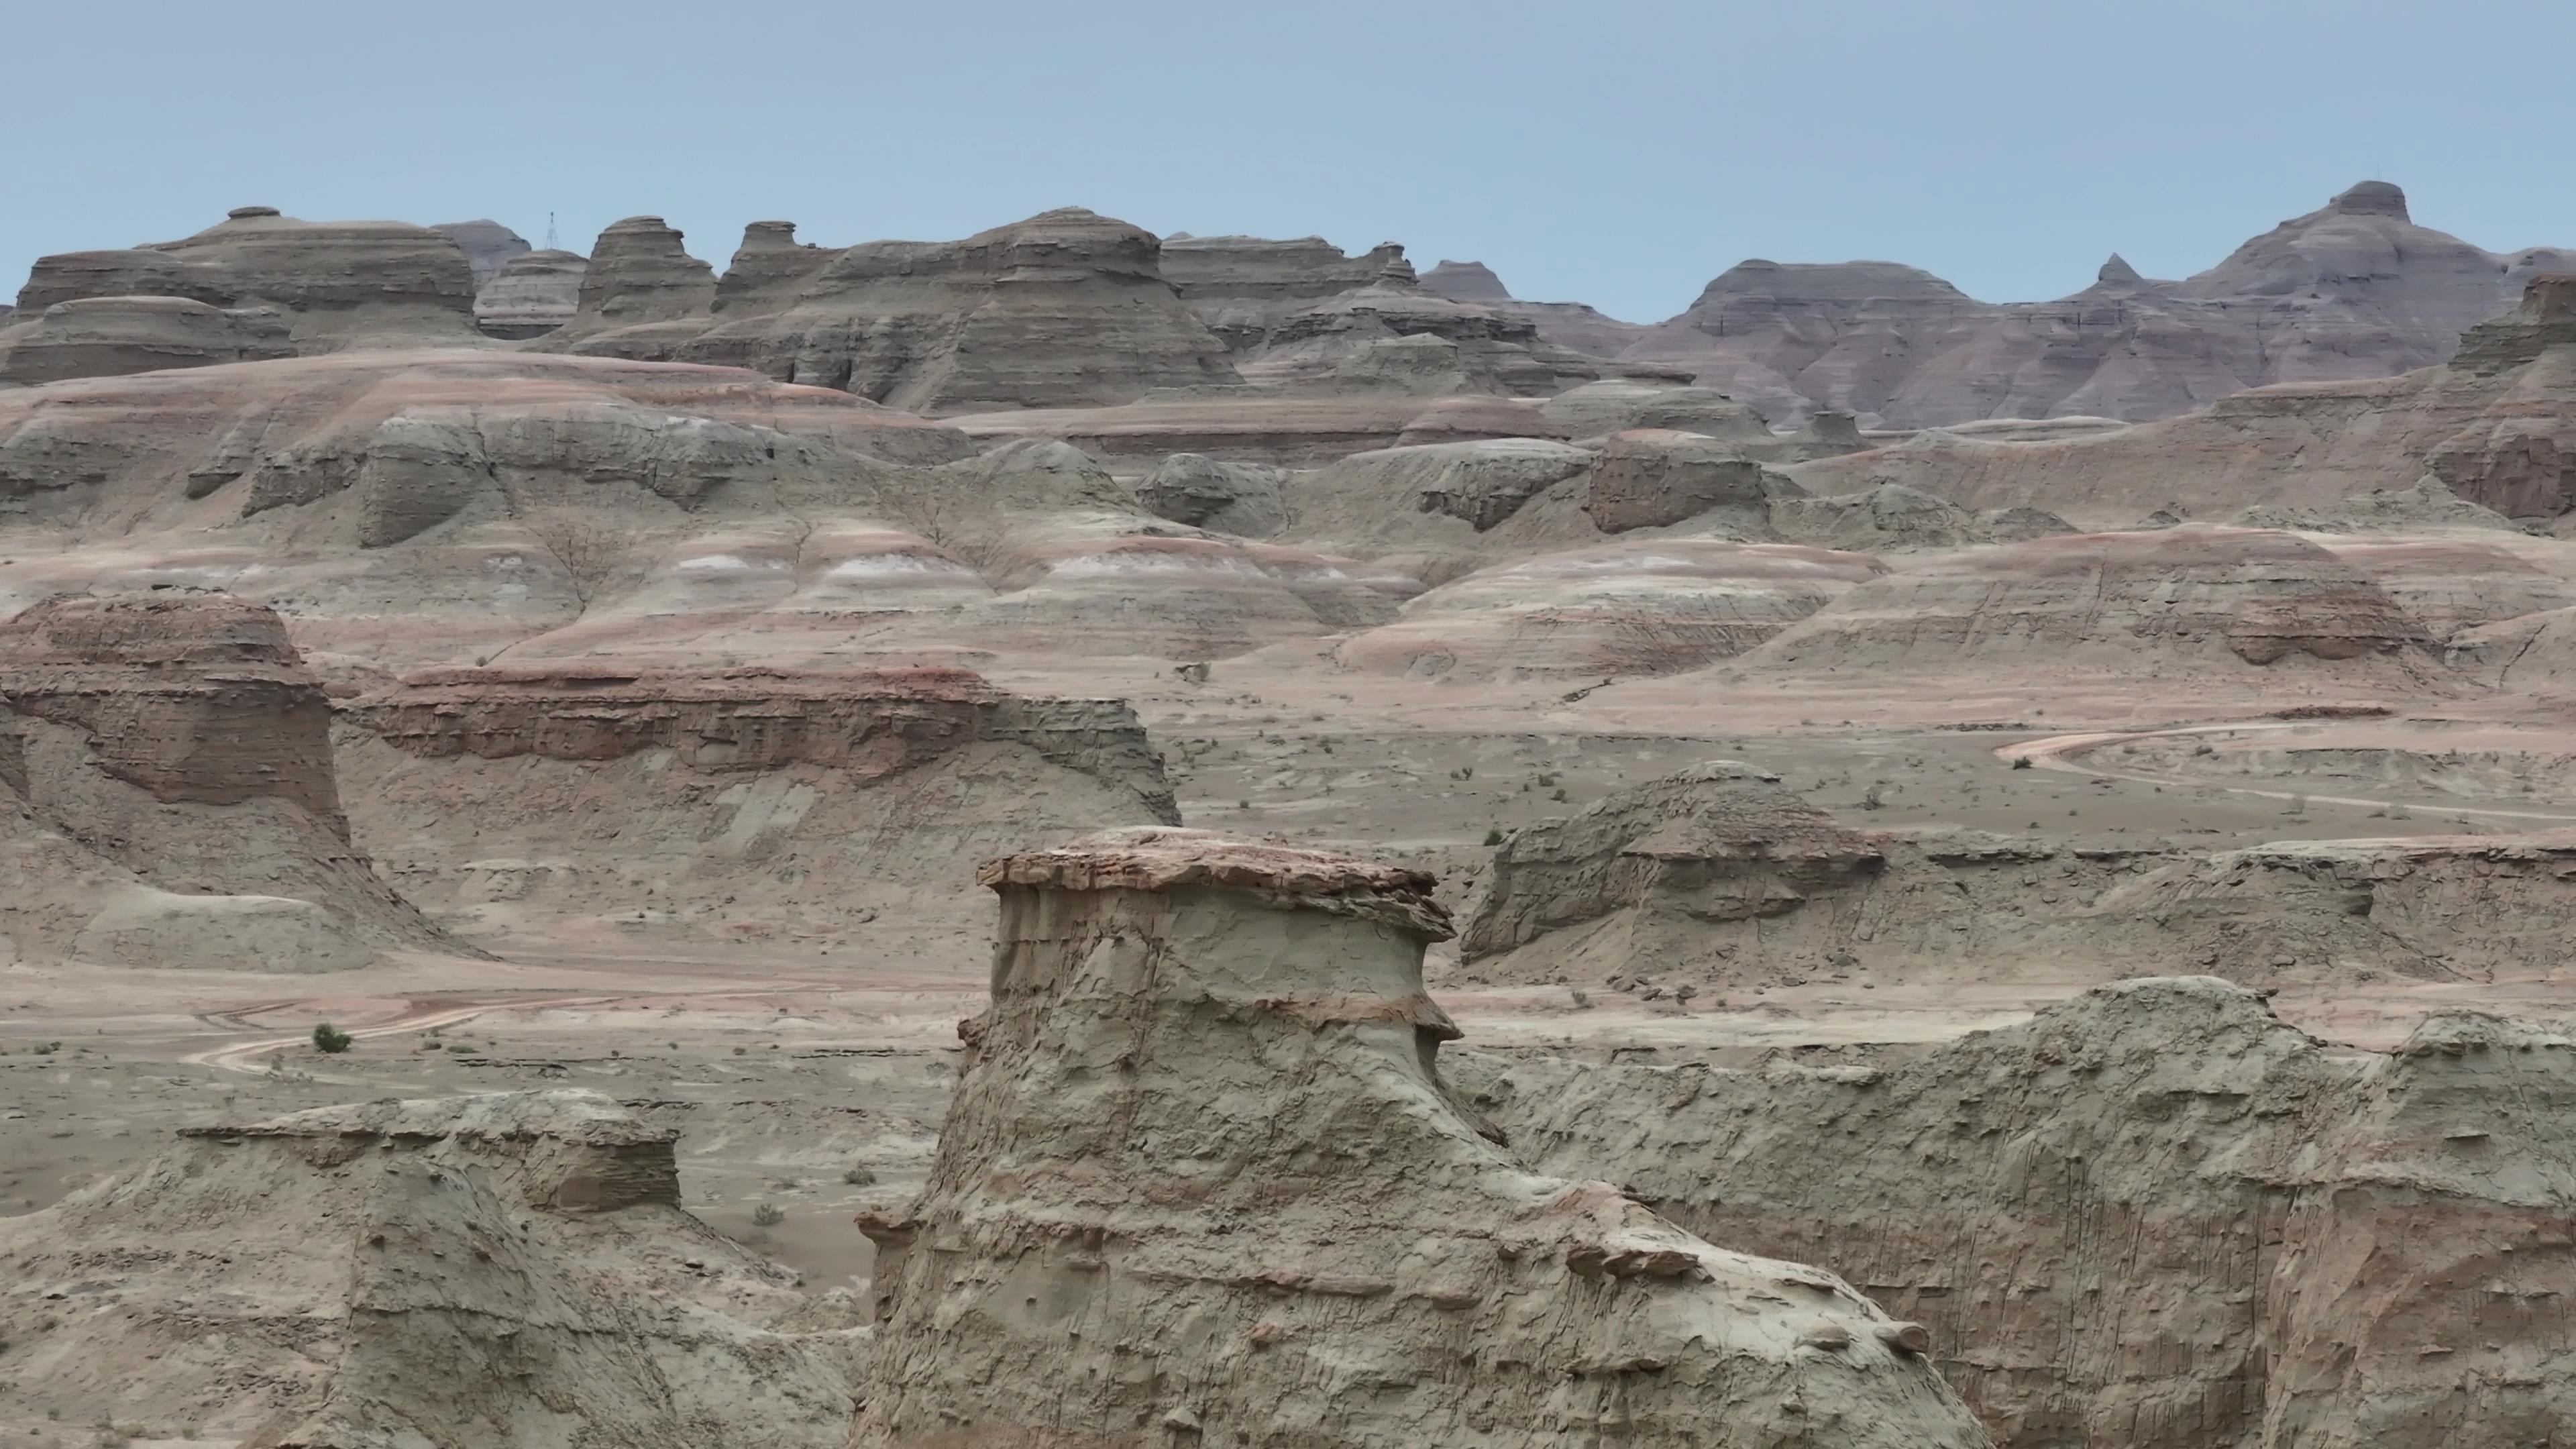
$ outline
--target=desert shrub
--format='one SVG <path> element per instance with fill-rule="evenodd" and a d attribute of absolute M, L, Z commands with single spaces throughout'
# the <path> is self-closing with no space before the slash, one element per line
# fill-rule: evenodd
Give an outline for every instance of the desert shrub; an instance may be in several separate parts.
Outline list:
<path fill-rule="evenodd" d="M 854 1165 L 845 1169 L 841 1180 L 846 1184 L 857 1186 L 874 1185 L 877 1181 L 877 1175 L 864 1166 Z"/>
<path fill-rule="evenodd" d="M 1498 827 L 1491 827 L 1485 833 L 1482 844 L 1487 847 L 1501 846 L 1506 840 L 1506 834 Z"/>
<path fill-rule="evenodd" d="M 751 1215 L 751 1221 L 755 1226 L 763 1228 L 773 1227 L 783 1222 L 786 1215 L 784 1210 L 773 1204 L 764 1202 L 756 1206 Z"/>
<path fill-rule="evenodd" d="M 2024 770 L 2033 768 L 2033 762 L 2028 756 L 2014 757 L 2009 768 L 2016 770 Z"/>
<path fill-rule="evenodd" d="M 339 1054 L 347 1051 L 354 1043 L 354 1037 L 325 1021 L 316 1025 L 311 1032 L 311 1041 L 316 1050 L 326 1054 Z"/>

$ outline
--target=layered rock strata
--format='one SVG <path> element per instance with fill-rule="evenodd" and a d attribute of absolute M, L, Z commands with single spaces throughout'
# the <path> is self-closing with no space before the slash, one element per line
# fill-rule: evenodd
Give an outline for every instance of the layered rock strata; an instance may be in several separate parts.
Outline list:
<path fill-rule="evenodd" d="M 580 288 L 589 263 L 580 253 L 548 249 L 522 252 L 502 261 L 479 288 L 475 305 L 476 325 L 485 335 L 506 340 L 523 340 L 545 335 L 567 325 L 578 312 Z"/>
<path fill-rule="evenodd" d="M 535 1449 L 560 1442 L 567 1421 L 603 1444 L 672 1446 L 719 1434 L 820 1449 L 845 1442 L 862 1334 L 770 1332 L 806 1302 L 787 1274 L 682 1211 L 671 1133 L 649 1128 L 593 1092 L 566 1091 L 372 1103 L 189 1130 L 162 1156 L 40 1212 L 0 1220 L 0 1253 L 14 1268 L 0 1295 L 0 1327 L 16 1348 L 0 1411 L 25 1420 L 104 1415 L 169 1437 L 245 1443 L 263 1449 L 352 1449 L 391 1442 Z"/>
<path fill-rule="evenodd" d="M 376 949 L 450 944 L 379 880 L 351 840 L 336 781 L 326 698 L 272 610 L 217 594 L 170 592 L 140 595 L 52 597 L 0 625 L 0 785 L 12 810 L 13 847 L 5 856 L 14 889 L 0 915 L 21 956 L 55 955 L 132 964 L 298 972 L 359 965 Z"/>
<path fill-rule="evenodd" d="M 1001 897 L 992 1007 L 962 1028 L 970 1055 L 925 1194 L 902 1215 L 861 1219 L 877 1246 L 878 1348 L 854 1443 L 864 1446 L 1182 1437 L 1327 1445 L 1587 1443 L 1604 1433 L 1716 1444 L 1981 1445 L 1985 1437 L 1922 1361 L 1931 1344 L 1825 1273 L 1721 1250 L 1679 1232 L 1603 1184 L 1527 1176 L 1446 1089 L 1436 1052 L 1457 1030 L 1421 990 L 1421 951 L 1448 931 L 1428 876 L 1348 859 L 1174 832 L 1137 832 L 991 862 L 982 875 Z"/>
<path fill-rule="evenodd" d="M 2333 1049 L 2274 1018 L 2262 994 L 2208 978 L 2123 981 L 1890 1066 L 1800 1065 L 1781 1057 L 1745 1071 L 1465 1058 L 1460 1079 L 1536 1171 L 1605 1175 L 1677 1222 L 1713 1237 L 1812 1258 L 1932 1329 L 1933 1358 L 2003 1445 L 2451 1445 L 2504 1446 L 2555 1434 L 2576 1412 L 2576 1352 L 2551 1305 L 2576 1286 L 2564 1222 L 2576 1200 L 2576 1162 L 2558 1115 L 2576 1093 L 2576 1046 L 2560 1031 L 2460 1010 L 2435 1014 L 2387 1056 Z"/>

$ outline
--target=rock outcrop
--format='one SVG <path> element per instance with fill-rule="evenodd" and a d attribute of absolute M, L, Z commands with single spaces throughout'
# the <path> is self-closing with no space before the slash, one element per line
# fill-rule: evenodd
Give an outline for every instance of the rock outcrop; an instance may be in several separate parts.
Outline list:
<path fill-rule="evenodd" d="M 711 325 L 693 323 L 685 340 L 656 330 L 602 333 L 574 344 L 576 351 L 748 366 L 781 381 L 840 389 L 921 413 L 1096 405 L 1129 402 L 1156 388 L 1232 385 L 1238 380 L 1222 345 L 1161 276 L 1157 240 L 1139 227 L 1068 207 L 951 243 L 872 242 L 825 254 L 820 266 L 772 231 L 746 237 L 746 277 Z"/>
<path fill-rule="evenodd" d="M 296 356 L 284 314 L 269 308 L 224 308 L 185 298 L 160 296 L 117 296 L 76 299 L 57 303 L 0 336 L 0 381 L 32 386 L 76 378 L 117 376 L 149 371 Z"/>
<path fill-rule="evenodd" d="M 1335 646 L 1334 659 L 1344 666 L 1422 678 L 1480 679 L 1560 676 L 1590 680 L 1691 670 L 1755 648 L 1855 584 L 1885 572 L 1885 566 L 1863 555 L 1794 546 L 1658 537 L 1560 551 L 1478 570 L 1410 600 L 1396 621 L 1356 635 Z"/>
<path fill-rule="evenodd" d="M 861 1218 L 877 1247 L 877 1346 L 854 1443 L 866 1446 L 1185 1438 L 1215 1442 L 1574 1444 L 1609 1434 L 1720 1445 L 1982 1445 L 1984 1436 L 1921 1358 L 1933 1345 L 1825 1273 L 1709 1247 L 1602 1185 L 1526 1175 L 1443 1084 L 1437 1048 L 1458 1031 L 1422 990 L 1422 949 L 1448 933 L 1428 876 L 1353 860 L 1187 834 L 1143 831 L 991 862 L 982 875 L 1001 897 L 991 1007 L 962 1028 L 970 1053 L 926 1191 L 903 1215 Z"/>
<path fill-rule="evenodd" d="M 578 312 L 580 291 L 589 261 L 578 253 L 549 249 L 521 252 L 504 260 L 479 288 L 475 306 L 476 325 L 485 335 L 506 340 L 523 340 L 545 335 L 567 325 Z"/>
<path fill-rule="evenodd" d="M 2489 253 L 2449 235 L 2414 225 L 2396 186 L 2369 181 L 2243 245 L 2215 267 L 2181 282 L 2145 279 L 2115 255 L 2091 288 L 2051 303 L 1980 303 L 1926 272 L 1892 263 L 1788 264 L 1749 260 L 1717 277 L 1690 308 L 1615 354 L 1624 360 L 1679 364 L 1782 424 L 1822 407 L 1850 411 L 1867 423 L 1922 428 L 1983 418 L 2094 415 L 2141 421 L 2187 412 L 2253 386 L 2382 377 L 2447 361 L 2467 330 L 2504 307 L 2532 274 L 2569 268 L 2564 252 Z M 1548 334 L 1574 346 L 1572 333 Z"/>
<path fill-rule="evenodd" d="M 2374 581 L 2435 639 L 2444 642 L 2464 629 L 2576 605 L 2576 584 L 2497 544 L 2453 536 L 2432 538 L 2330 540 L 2325 544 L 2332 553 Z"/>
<path fill-rule="evenodd" d="M 548 932 L 570 917 L 750 939 L 837 941 L 861 929 L 881 911 L 903 909 L 915 923 L 965 911 L 957 873 L 1000 842 L 1179 819 L 1160 755 L 1123 701 L 1013 696 L 962 670 L 921 668 L 803 674 L 759 669 L 620 669 L 595 660 L 426 672 L 342 704 L 340 740 L 360 836 L 384 835 L 383 861 L 405 892 L 479 932 Z"/>
<path fill-rule="evenodd" d="M 1423 290 L 1458 301 L 1475 303 L 1508 313 L 1534 325 L 1542 339 L 1587 357 L 1617 359 L 1650 330 L 1645 326 L 1612 318 L 1585 304 L 1565 302 L 1534 302 L 1513 297 L 1499 277 L 1482 262 L 1459 262 L 1444 260 L 1419 277 Z"/>
<path fill-rule="evenodd" d="M 599 234 L 582 275 L 574 317 L 565 330 L 567 338 L 675 323 L 688 324 L 659 347 L 592 346 L 589 350 L 609 355 L 659 359 L 669 342 L 690 334 L 715 302 L 716 281 L 712 266 L 686 252 L 683 233 L 657 216 L 634 216 L 612 223 Z"/>
<path fill-rule="evenodd" d="M 455 241 L 435 230 L 400 222 L 308 222 L 282 216 L 272 207 L 242 207 L 217 225 L 188 238 L 126 250 L 56 254 L 36 261 L 0 343 L 13 346 L 21 329 L 38 325 L 59 304 L 87 299 L 178 298 L 229 311 L 272 309 L 279 314 L 296 353 L 310 356 L 352 346 L 463 345 L 474 343 L 475 272 Z M 150 360 L 148 355 L 101 352 L 97 364 L 126 366 Z M 236 360 L 211 354 L 204 361 Z"/>
<path fill-rule="evenodd" d="M 1809 673 L 1842 668 L 1945 670 L 1971 660 L 1992 667 L 2116 671 L 2145 679 L 2173 670 L 2289 665 L 2397 687 L 2425 687 L 2438 672 L 2428 632 L 2367 576 L 2318 544 L 2284 533 L 2187 525 L 2160 531 L 2056 536 L 1948 556 L 1861 586 L 1764 647 L 1753 659 L 1761 667 Z"/>
<path fill-rule="evenodd" d="M 0 805 L 13 847 L 0 857 L 11 884 L 0 921 L 20 958 L 74 958 L 119 964 L 292 972 L 356 966 L 384 947 L 444 947 L 445 939 L 381 882 L 352 843 L 335 776 L 326 699 L 272 610 L 218 594 L 171 591 L 131 596 L 61 596 L 40 602 L 0 626 Z"/>
<path fill-rule="evenodd" d="M 1168 455 L 1137 488 L 1138 501 L 1150 512 L 1173 521 L 1251 538 L 1265 538 L 1285 528 L 1287 517 L 1283 494 L 1286 471 L 1256 464 L 1230 463 L 1187 452 Z"/>
<path fill-rule="evenodd" d="M 1769 510 L 1771 500 L 1791 487 L 1724 442 L 1690 433 L 1642 429 L 1617 433 L 1603 440 L 1583 507 L 1595 527 L 1607 535 L 1701 519 L 1741 537 L 1770 537 Z"/>
<path fill-rule="evenodd" d="M 0 1293 L 0 1330 L 16 1350 L 0 1407 L 12 1420 L 107 1418 L 169 1438 L 247 1443 L 265 1449 L 354 1449 L 390 1443 L 536 1448 L 561 1442 L 568 1421 L 599 1443 L 664 1446 L 728 1436 L 803 1449 L 835 1449 L 846 1441 L 864 1332 L 772 1332 L 806 1303 L 788 1275 L 683 1212 L 671 1133 L 647 1127 L 595 1092 L 561 1091 L 373 1103 L 188 1130 L 166 1154 L 37 1213 L 0 1219 L 0 1254 L 13 1268 Z"/>
<path fill-rule="evenodd" d="M 2576 1159 L 2558 1115 L 2576 1095 L 2576 1045 L 2559 1031 L 2464 1011 L 2437 1013 L 2386 1056 L 2333 1049 L 2274 1018 L 2261 994 L 2208 978 L 2123 981 L 1887 1066 L 1800 1065 L 1779 1057 L 1745 1071 L 1466 1058 L 1452 1070 L 1535 1171 L 1608 1177 L 1680 1224 L 1713 1238 L 1809 1257 L 1931 1328 L 1932 1357 L 2003 1446 L 2334 1445 L 2506 1445 L 2554 1435 L 2576 1412 L 2576 1353 L 2550 1304 L 2576 1287 L 2564 1222 L 2576 1200 Z"/>
<path fill-rule="evenodd" d="M 1899 484 L 1883 484 L 1851 495 L 1779 497 L 1770 510 L 1771 523 L 1786 538 L 1823 547 L 1859 550 L 1938 548 L 2015 542 L 2076 531 L 2068 522 L 2043 510 L 2026 507 L 1974 511 Z"/>

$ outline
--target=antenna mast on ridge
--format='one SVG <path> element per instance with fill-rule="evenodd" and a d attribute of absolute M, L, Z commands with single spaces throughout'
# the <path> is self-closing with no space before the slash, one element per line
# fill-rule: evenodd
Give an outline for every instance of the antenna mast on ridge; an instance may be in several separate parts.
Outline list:
<path fill-rule="evenodd" d="M 558 244 L 555 213 L 550 210 L 545 241 L 545 250 L 558 250 Z"/>

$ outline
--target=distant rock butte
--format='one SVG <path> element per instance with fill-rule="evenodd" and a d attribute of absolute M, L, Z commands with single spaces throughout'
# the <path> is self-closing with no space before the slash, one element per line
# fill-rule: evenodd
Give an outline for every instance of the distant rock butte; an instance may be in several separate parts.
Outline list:
<path fill-rule="evenodd" d="M 1438 1048 L 1460 1033 L 1422 988 L 1422 949 L 1449 933 L 1429 875 L 1369 862 L 1188 832 L 1146 830 L 1002 858 L 981 872 L 1000 898 L 991 1007 L 961 1028 L 966 1064 L 925 1192 L 905 1211 L 860 1218 L 876 1246 L 877 1347 L 853 1444 L 862 1448 L 1184 1438 L 1222 1444 L 1281 1435 L 1361 1449 L 1448 1441 L 1537 1447 L 1615 1434 L 1752 1449 L 1817 1438 L 1862 1449 L 1985 1445 L 1986 1437 L 1924 1362 L 1936 1346 L 1829 1274 L 1725 1251 L 1683 1234 L 1608 1184 L 1526 1176 L 1442 1081 Z"/>
<path fill-rule="evenodd" d="M 2144 421 L 2184 412 L 2253 386 L 2388 376 L 2448 360 L 2465 331 L 2505 308 L 2530 275 L 2569 268 L 2576 253 L 2540 249 L 2499 255 L 2413 223 L 2397 186 L 2363 182 L 2316 210 L 2249 241 L 2208 271 L 2179 282 L 2146 279 L 2115 253 L 2090 289 L 2050 303 L 1985 304 L 1921 270 L 1883 261 L 1801 265 L 1749 260 L 1717 277 L 1686 312 L 1646 331 L 1616 356 L 1690 366 L 1700 381 L 1755 406 L 1777 425 L 1826 407 L 1853 412 L 1868 426 L 1924 427 L 1984 418 L 2092 415 Z M 1542 319 L 1541 329 L 1560 342 L 1582 345 Z"/>

